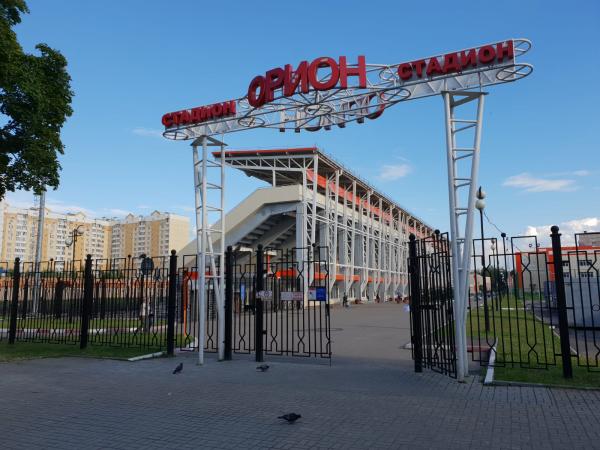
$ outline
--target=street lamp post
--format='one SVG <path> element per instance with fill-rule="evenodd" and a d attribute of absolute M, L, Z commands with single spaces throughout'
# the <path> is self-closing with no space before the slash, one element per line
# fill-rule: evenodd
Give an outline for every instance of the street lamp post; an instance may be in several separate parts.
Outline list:
<path fill-rule="evenodd" d="M 83 227 L 83 225 L 79 225 L 73 229 L 70 236 L 66 238 L 65 243 L 67 247 L 72 245 L 73 247 L 72 260 L 73 266 L 73 270 L 74 268 L 74 264 L 76 256 L 76 245 L 77 239 L 79 236 L 83 236 L 84 232 L 79 229 Z"/>
<path fill-rule="evenodd" d="M 483 222 L 483 211 L 486 205 L 484 200 L 486 195 L 480 186 L 476 194 L 477 198 L 475 206 L 479 211 L 480 215 L 480 228 L 481 232 L 482 252 L 481 258 L 482 268 L 484 311 L 485 330 L 489 333 L 489 315 L 487 297 L 487 285 L 485 273 L 486 273 L 485 252 L 485 242 Z M 476 272 L 475 274 L 475 280 L 476 278 Z"/>

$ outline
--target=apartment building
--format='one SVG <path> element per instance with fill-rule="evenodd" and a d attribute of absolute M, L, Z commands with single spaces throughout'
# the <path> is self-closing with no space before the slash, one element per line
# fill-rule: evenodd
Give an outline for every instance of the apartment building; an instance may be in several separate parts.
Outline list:
<path fill-rule="evenodd" d="M 138 256 L 143 253 L 153 256 L 167 256 L 171 249 L 180 250 L 189 241 L 189 218 L 156 211 L 148 216 L 135 216 L 131 214 L 121 220 L 104 218 L 91 218 L 80 212 L 63 214 L 54 212 L 46 207 L 45 212 L 44 230 L 41 261 L 47 261 L 51 259 L 55 261 L 82 260 L 90 253 L 94 259 L 102 259 Z M 38 208 L 17 208 L 0 201 L 0 261 L 11 261 L 18 257 L 23 261 L 34 261 L 37 241 Z M 74 230 L 77 230 L 76 242 L 73 246 Z"/>
<path fill-rule="evenodd" d="M 42 244 L 42 261 L 62 261 L 74 259 L 84 259 L 86 254 L 91 254 L 94 259 L 109 257 L 111 225 L 109 220 L 90 218 L 81 212 L 65 214 L 56 213 L 46 208 L 45 212 L 44 233 Z M 0 209 L 1 216 L 0 223 L 2 242 L 0 256 L 1 261 L 11 261 L 18 256 L 23 261 L 34 261 L 38 231 L 38 208 L 16 208 L 3 203 Z M 73 232 L 76 228 L 79 231 L 75 247 L 75 256 L 73 252 Z"/>
<path fill-rule="evenodd" d="M 179 251 L 186 245 L 189 240 L 190 223 L 187 217 L 155 211 L 147 216 L 137 216 L 130 214 L 121 220 L 113 222 L 111 230 L 111 254 L 113 258 L 121 258 L 129 256 L 138 256 L 142 254 L 154 256 L 167 256 L 172 249 Z"/>

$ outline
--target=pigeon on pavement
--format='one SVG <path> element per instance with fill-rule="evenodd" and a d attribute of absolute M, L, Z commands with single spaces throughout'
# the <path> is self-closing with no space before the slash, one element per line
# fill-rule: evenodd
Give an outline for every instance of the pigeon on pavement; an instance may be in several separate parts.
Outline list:
<path fill-rule="evenodd" d="M 262 371 L 260 372 L 265 372 L 269 369 L 269 365 L 264 364 L 259 366 L 255 369 Z"/>
<path fill-rule="evenodd" d="M 175 369 L 173 372 L 173 374 L 178 374 L 182 372 L 183 368 L 183 363 L 180 363 Z"/>
<path fill-rule="evenodd" d="M 289 413 L 278 417 L 279 419 L 283 419 L 287 421 L 289 423 L 293 423 L 298 419 L 302 417 L 301 415 L 294 413 Z"/>

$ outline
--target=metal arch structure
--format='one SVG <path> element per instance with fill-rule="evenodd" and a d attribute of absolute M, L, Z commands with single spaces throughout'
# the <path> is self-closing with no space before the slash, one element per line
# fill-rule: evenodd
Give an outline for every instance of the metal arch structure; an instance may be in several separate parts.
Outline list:
<path fill-rule="evenodd" d="M 316 66 L 314 83 L 317 87 L 309 85 L 304 91 L 298 88 L 301 75 L 298 71 L 289 73 L 290 86 L 296 86 L 296 91 L 287 96 L 283 85 L 273 90 L 271 101 L 255 107 L 249 95 L 224 103 L 233 104 L 234 114 L 223 117 L 222 112 L 211 119 L 210 113 L 203 115 L 197 108 L 175 112 L 174 120 L 162 121 L 166 128 L 163 134 L 167 139 L 182 140 L 195 139 L 204 135 L 209 136 L 259 128 L 273 128 L 283 132 L 290 130 L 297 132 L 306 131 L 331 130 L 334 125 L 344 129 L 347 123 L 355 121 L 362 123 L 367 119 L 376 119 L 390 106 L 405 101 L 438 95 L 445 91 L 482 89 L 488 86 L 516 81 L 530 74 L 533 69 L 532 65 L 516 60 L 532 48 L 528 39 L 511 39 L 499 44 L 488 44 L 472 49 L 431 56 L 410 63 L 384 64 L 360 64 L 345 65 L 348 79 L 362 69 L 365 78 L 352 85 L 347 83 L 322 90 L 320 86 L 328 86 L 336 71 L 339 79 L 339 65 L 333 65 L 332 58 L 319 58 L 313 62 Z M 422 75 L 432 61 L 444 61 L 451 55 L 467 58 L 473 50 L 476 56 L 482 50 L 503 44 L 511 47 L 511 55 L 489 64 L 470 64 L 458 71 L 441 72 L 432 70 L 431 76 L 418 76 L 418 72 L 406 80 L 401 77 L 402 68 L 410 64 L 420 63 Z M 215 104 L 212 113 L 228 106 Z M 194 120 L 195 109 L 199 119 Z M 326 67 L 332 69 L 327 73 Z"/>
<path fill-rule="evenodd" d="M 439 95 L 443 96 L 445 108 L 450 220 L 453 259 L 452 274 L 456 314 L 457 360 L 457 378 L 461 382 L 467 374 L 466 335 L 465 327 L 470 253 L 472 230 L 475 187 L 477 183 L 484 94 L 483 89 L 490 86 L 517 81 L 529 75 L 533 69 L 532 65 L 517 60 L 530 50 L 531 42 L 526 39 L 510 39 L 496 43 L 399 64 L 367 64 L 363 56 L 359 56 L 357 64 L 347 64 L 345 57 L 339 57 L 339 63 L 331 58 L 318 58 L 310 63 L 303 61 L 295 68 L 289 65 L 270 70 L 252 80 L 246 96 L 226 102 L 164 114 L 162 121 L 165 128 L 163 135 L 167 139 L 205 141 L 210 136 L 260 128 L 300 131 L 330 130 L 335 126 L 343 128 L 350 122 L 362 122 L 379 118 L 390 106 L 409 100 Z M 390 284 L 390 273 L 382 278 L 380 265 L 374 272 L 370 267 L 373 263 L 394 265 L 394 260 L 401 265 L 407 254 L 383 244 L 389 235 L 381 219 L 379 229 L 375 228 L 370 191 L 362 193 L 357 211 L 339 221 L 333 219 L 332 207 L 340 192 L 326 188 L 325 216 L 334 228 L 328 231 L 326 244 L 333 245 L 338 237 L 336 230 L 345 226 L 349 233 L 342 236 L 342 245 L 353 268 L 361 263 L 361 291 L 371 276 L 375 275 L 378 283 Z M 300 242 L 315 243 L 317 229 L 318 157 L 312 161 L 313 178 L 306 167 L 303 173 L 303 202 L 298 214 L 301 219 Z M 222 195 L 220 204 L 213 206 L 206 203 L 206 180 L 199 184 L 195 174 L 197 220 L 201 220 L 204 231 L 199 242 L 199 261 L 204 259 L 209 231 L 206 219 L 208 211 L 221 211 L 221 228 L 224 224 Z M 477 112 L 475 119 L 459 119 L 455 117 L 456 108 L 477 100 Z M 474 132 L 473 143 L 463 147 L 456 141 L 468 129 Z M 348 238 L 355 243 L 358 234 L 362 250 L 357 256 L 353 250 L 349 256 Z M 204 291 L 206 281 L 202 270 L 200 292 Z M 213 271 L 212 275 L 222 283 L 224 275 Z M 398 226 L 391 221 L 391 228 L 402 229 L 400 212 Z M 209 164 L 202 161 L 203 178 Z M 224 261 L 224 251 L 213 256 Z M 198 201 L 198 189 L 203 192 L 202 203 Z M 225 159 L 222 150 L 220 162 L 222 168 Z M 464 228 L 462 233 L 460 223 L 464 217 Z M 197 145 L 193 153 L 197 159 Z M 357 186 L 346 186 L 354 191 Z M 204 145 L 203 158 L 207 157 Z"/>

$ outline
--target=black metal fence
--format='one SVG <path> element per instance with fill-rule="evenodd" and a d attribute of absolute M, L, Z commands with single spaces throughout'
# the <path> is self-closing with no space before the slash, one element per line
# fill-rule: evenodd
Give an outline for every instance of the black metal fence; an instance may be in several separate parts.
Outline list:
<path fill-rule="evenodd" d="M 169 295 L 169 286 L 178 283 L 176 278 L 169 279 L 169 258 L 129 258 L 109 260 L 93 260 L 89 257 L 84 262 L 70 262 L 59 267 L 55 262 L 31 263 L 22 263 L 17 259 L 11 267 L 4 263 L 0 279 L 0 296 L 2 303 L 0 314 L 0 340 L 40 342 L 77 345 L 84 348 L 90 345 L 101 345 L 163 350 L 167 348 L 167 337 L 169 300 L 174 304 L 175 298 Z M 176 264 L 176 256 L 172 255 L 171 262 Z"/>
<path fill-rule="evenodd" d="M 456 367 L 457 363 L 455 345 L 453 300 L 451 273 L 451 257 L 449 241 L 447 233 L 441 234 L 437 231 L 431 236 L 417 241 L 414 235 L 410 235 L 409 246 L 409 269 L 411 308 L 411 322 L 412 350 L 416 371 L 420 372 L 424 366 L 440 373 L 456 378 L 457 372 Z"/>
<path fill-rule="evenodd" d="M 553 245 L 543 248 L 537 236 L 493 237 L 473 240 L 467 322 L 467 345 L 473 361 L 486 365 L 517 367 L 525 369 L 547 369 L 555 367 L 561 370 L 566 378 L 572 377 L 574 368 L 591 372 L 600 372 L 600 246 L 591 244 L 600 242 L 600 233 L 588 233 L 576 234 L 571 245 L 563 245 L 558 227 L 552 227 L 549 234 Z M 413 339 L 422 344 L 412 352 L 425 365 L 441 371 L 452 373 L 453 355 L 446 350 L 453 347 L 453 333 L 450 329 L 452 296 L 450 270 L 451 256 L 447 247 L 448 240 L 438 234 L 419 241 L 411 240 L 411 307 L 413 318 Z M 415 329 L 415 318 L 420 318 L 419 329 Z M 438 316 L 431 317 L 433 311 Z"/>
<path fill-rule="evenodd" d="M 39 342 L 78 345 L 82 348 L 92 345 L 131 347 L 155 351 L 178 348 L 183 351 L 197 351 L 201 335 L 198 306 L 199 284 L 196 255 L 178 257 L 174 254 L 170 257 L 149 258 L 143 255 L 139 258 L 76 261 L 65 263 L 28 263 L 0 264 L 0 340 Z M 234 252 L 228 249 L 224 292 L 219 292 L 215 277 L 221 273 L 220 261 L 213 267 L 207 265 L 205 272 L 204 351 L 216 352 L 219 346 L 218 313 L 218 296 L 225 294 L 225 353 L 255 353 L 260 361 L 264 354 L 279 355 L 331 357 L 327 253 L 326 247 L 296 248 L 282 250 L 263 249 L 259 246 L 258 250 L 249 252 Z"/>
<path fill-rule="evenodd" d="M 255 354 L 260 362 L 265 355 L 278 355 L 331 358 L 331 350 L 328 255 L 326 247 L 272 249 L 259 247 L 254 251 L 234 251 L 229 249 L 225 259 L 230 262 L 229 271 L 226 266 L 225 306 L 227 314 L 225 323 L 227 336 L 232 342 L 224 347 L 238 354 Z M 183 350 L 197 350 L 199 332 L 196 263 L 195 256 L 184 260 L 184 268 L 180 269 L 180 280 L 177 303 L 178 319 L 177 327 L 180 338 L 179 347 Z M 205 352 L 216 352 L 219 346 L 217 301 L 219 293 L 207 267 L 207 280 L 205 322 Z"/>
<path fill-rule="evenodd" d="M 489 352 L 494 353 L 495 359 L 494 365 L 501 366 L 509 365 L 532 369 L 545 369 L 556 366 L 561 367 L 566 377 L 572 376 L 572 366 L 580 367 L 592 372 L 600 372 L 600 247 L 584 244 L 600 240 L 600 233 L 576 234 L 572 245 L 563 245 L 558 227 L 551 227 L 552 247 L 542 247 L 535 236 L 489 238 L 474 242 L 474 257 L 475 273 L 479 273 L 481 282 L 474 283 L 469 303 L 470 333 L 474 360 L 489 365 Z"/>

